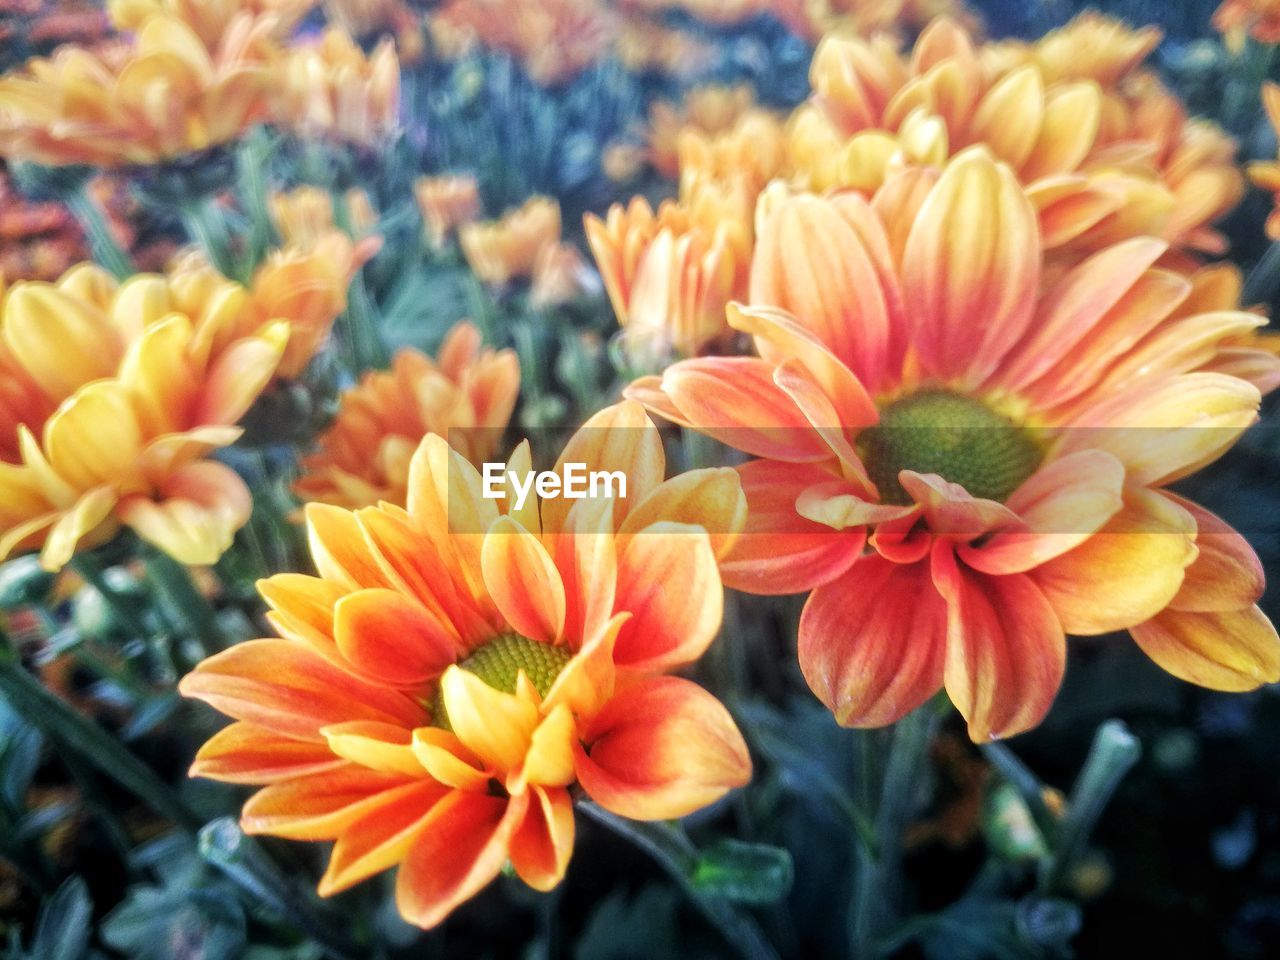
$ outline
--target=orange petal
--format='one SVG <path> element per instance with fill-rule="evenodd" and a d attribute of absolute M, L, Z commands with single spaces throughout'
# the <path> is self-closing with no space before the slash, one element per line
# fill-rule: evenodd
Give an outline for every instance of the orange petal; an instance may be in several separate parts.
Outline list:
<path fill-rule="evenodd" d="M 420 764 L 434 780 L 451 787 L 476 792 L 487 792 L 491 777 L 483 768 L 483 763 L 470 752 L 452 732 L 436 727 L 419 727 L 413 731 L 411 747 Z"/>
<path fill-rule="evenodd" d="M 221 352 L 210 368 L 193 413 L 194 422 L 200 424 L 232 424 L 240 420 L 273 377 L 282 358 L 289 335 L 289 325 L 281 320 L 263 328 L 258 335 L 240 340 Z"/>
<path fill-rule="evenodd" d="M 457 906 L 477 893 L 497 876 L 508 858 L 512 838 L 524 820 L 528 806 L 528 793 L 507 799 L 480 794 L 453 791 L 433 808 L 429 823 L 412 846 L 399 871 L 396 886 L 396 903 L 402 918 L 426 930 L 438 924 Z"/>
<path fill-rule="evenodd" d="M 665 370 L 662 388 L 686 418 L 700 431 L 732 447 L 756 456 L 791 462 L 813 462 L 831 459 L 831 451 L 788 395 L 773 382 L 773 365 L 752 357 L 723 357 L 681 361 Z"/>
<path fill-rule="evenodd" d="M 840 532 L 805 518 L 797 512 L 797 501 L 806 489 L 833 481 L 832 474 L 816 466 L 792 464 L 757 459 L 737 468 L 748 504 L 747 527 L 721 564 L 721 575 L 726 586 L 750 593 L 776 595 L 804 592 L 842 575 L 859 556 L 866 541 L 863 528 Z"/>
<path fill-rule="evenodd" d="M 1201 506 L 1166 492 L 1167 497 L 1187 511 L 1195 520 L 1197 557 L 1186 570 L 1182 587 L 1169 605 L 1171 610 L 1202 613 L 1239 611 L 1252 606 L 1262 596 L 1265 586 L 1265 574 L 1259 558 L 1245 539 L 1220 518 Z"/>
<path fill-rule="evenodd" d="M 737 472 L 729 468 L 708 468 L 687 471 L 660 484 L 644 500 L 633 507 L 619 531 L 623 535 L 640 533 L 647 527 L 661 521 L 700 526 L 710 534 L 717 556 L 724 556 L 745 525 L 747 512 L 746 501 Z"/>
<path fill-rule="evenodd" d="M 816 588 L 805 605 L 799 625 L 799 662 L 809 687 L 844 727 L 877 727 L 893 723 L 923 703 L 942 687 L 946 632 L 946 607 L 930 580 L 927 563 L 895 564 L 875 555 L 860 560 L 841 577 Z"/>
<path fill-rule="evenodd" d="M 351 823 L 367 811 L 380 807 L 384 792 L 416 782 L 400 774 L 392 774 L 373 771 L 354 764 L 347 764 L 333 770 L 296 777 L 266 786 L 249 798 L 242 811 L 241 825 L 246 832 L 304 840 L 326 840 L 335 838 Z"/>
<path fill-rule="evenodd" d="M 950 482 L 935 474 L 921 474 L 911 470 L 901 470 L 899 480 L 903 488 L 919 506 L 930 531 L 936 534 L 964 539 L 972 539 L 1002 529 L 1023 527 L 1021 519 L 1006 506 L 991 500 L 972 497 L 961 485 Z"/>
<path fill-rule="evenodd" d="M 342 587 L 322 578 L 292 573 L 282 573 L 257 581 L 256 588 L 270 608 L 268 619 L 282 636 L 306 645 L 327 658 L 337 662 L 340 658 L 333 637 L 333 616 L 336 602 L 347 593 Z"/>
<path fill-rule="evenodd" d="M 401 862 L 423 831 L 430 828 L 434 809 L 451 791 L 432 780 L 423 779 L 387 790 L 378 796 L 376 804 L 370 804 L 345 826 L 334 847 L 326 870 L 319 883 L 318 891 L 321 896 L 331 896 Z"/>
<path fill-rule="evenodd" d="M 1040 248 L 1036 216 L 1019 183 L 1007 167 L 995 163 L 984 148 L 969 148 L 951 161 L 921 208 L 906 244 L 903 260 L 903 295 L 908 303 L 914 343 L 926 373 L 945 379 L 959 378 L 969 383 L 982 382 L 1029 327 L 1039 282 Z"/>
<path fill-rule="evenodd" d="M 84 489 L 104 483 L 122 484 L 137 476 L 142 437 L 128 388 L 114 380 L 99 380 L 81 388 L 60 406 L 43 428 L 44 446 L 50 464 L 60 477 L 77 489 Z"/>
<path fill-rule="evenodd" d="M 1268 618 L 1254 605 L 1239 609 L 1208 612 L 1192 612 L 1168 609 L 1146 622 L 1129 629 L 1133 638 L 1147 655 L 1167 672 L 1186 681 L 1217 690 L 1241 692 L 1280 681 L 1280 638 Z"/>
<path fill-rule="evenodd" d="M 593 634 L 587 636 L 582 646 L 556 678 L 542 705 L 544 711 L 549 711 L 562 704 L 566 705 L 576 716 L 593 716 L 613 694 L 617 673 L 613 657 L 613 649 L 620 631 L 632 614 L 621 612 L 612 618 Z"/>
<path fill-rule="evenodd" d="M 631 619 L 622 627 L 614 649 L 614 660 L 619 666 L 642 670 L 665 670 L 694 661 L 707 649 L 719 630 L 723 615 L 723 592 L 709 538 L 700 527 L 664 522 L 653 524 L 630 539 L 619 558 L 615 610 L 632 614 Z"/>
<path fill-rule="evenodd" d="M 442 677 L 440 686 L 443 703 L 453 730 L 458 739 L 483 762 L 502 774 L 520 767 L 528 750 L 531 736 L 539 721 L 538 708 L 533 702 L 517 694 L 509 694 L 492 688 L 477 676 L 455 666 L 448 669 Z"/>
<path fill-rule="evenodd" d="M 576 503 L 567 516 L 562 532 L 551 539 L 556 565 L 562 579 L 566 600 L 565 638 L 571 647 L 578 646 L 604 628 L 614 609 L 617 563 L 613 516 L 614 498 L 586 498 Z"/>
<path fill-rule="evenodd" d="M 1031 573 L 1056 612 L 1065 631 L 1074 635 L 1094 635 L 1127 628 L 1151 618 L 1168 605 L 1183 584 L 1185 568 L 1196 558 L 1194 517 L 1163 494 L 1133 487 L 1125 492 L 1125 506 L 1103 529 L 1076 548 L 1037 567 Z"/>
<path fill-rule="evenodd" d="M 264 639 L 243 642 L 203 661 L 178 684 L 182 695 L 200 699 L 227 715 L 259 725 L 281 735 L 322 743 L 321 727 L 353 720 L 369 720 L 414 727 L 425 719 L 425 710 L 413 699 L 393 690 L 370 684 L 337 667 L 305 647 L 285 640 Z"/>
<path fill-rule="evenodd" d="M 976 743 L 1012 736 L 1036 726 L 1048 711 L 1061 684 L 1065 666 L 1065 635 L 1052 606 L 1031 578 L 1022 574 L 994 577 L 972 571 L 956 561 L 951 544 L 937 542 L 931 557 L 931 574 L 937 589 L 947 602 L 948 616 L 945 684 L 948 695 L 967 722 L 969 737 Z"/>
<path fill-rule="evenodd" d="M 591 799 L 618 815 L 642 821 L 683 817 L 713 802 L 750 779 L 751 765 L 745 742 L 729 714 L 715 698 L 691 682 L 675 677 L 656 677 L 636 683 L 617 694 L 584 730 L 583 745 L 575 744 L 577 779 Z"/>
<path fill-rule="evenodd" d="M 337 646 L 355 672 L 369 680 L 397 686 L 418 686 L 437 676 L 457 658 L 455 638 L 421 605 L 394 590 L 374 588 L 349 594 L 338 600 L 334 608 L 334 634 Z"/>
<path fill-rule="evenodd" d="M 222 463 L 210 461 L 197 461 L 177 468 L 157 483 L 152 499 L 144 496 L 125 497 L 118 506 L 117 516 L 143 539 L 159 548 L 180 562 L 191 565 L 208 565 L 214 563 L 231 546 L 235 534 L 249 519 L 252 508 L 251 496 L 244 482 L 236 472 Z"/>
<path fill-rule="evenodd" d="M 566 598 L 563 580 L 550 555 L 539 539 L 509 517 L 501 517 L 493 525 L 484 540 L 481 556 L 485 585 L 502 615 L 515 631 L 528 638 L 545 642 L 557 642 L 562 638 L 566 619 Z"/>
<path fill-rule="evenodd" d="M 546 789 L 534 786 L 528 812 L 523 823 L 512 838 L 510 848 L 511 862 L 519 878 L 538 891 L 548 891 L 555 887 L 563 877 L 573 850 L 575 826 L 572 802 L 566 789 Z"/>
<path fill-rule="evenodd" d="M 188 775 L 241 784 L 263 784 L 342 767 L 346 764 L 323 744 L 281 736 L 268 729 L 243 722 L 234 722 L 216 733 L 198 751 Z"/>
<path fill-rule="evenodd" d="M 58 571 L 70 561 L 81 541 L 98 531 L 112 533 L 118 528 L 118 524 L 110 522 L 111 512 L 116 507 L 118 494 L 115 488 L 108 486 L 100 486 L 89 490 L 79 498 L 71 508 L 59 515 L 47 534 L 41 553 L 41 566 L 47 571 Z M 33 524 L 42 525 L 42 521 L 35 517 Z"/>
<path fill-rule="evenodd" d="M 334 506 L 314 502 L 306 505 L 305 514 L 310 552 L 320 576 L 342 586 L 347 592 L 364 588 L 392 586 L 368 546 L 355 514 Z"/>

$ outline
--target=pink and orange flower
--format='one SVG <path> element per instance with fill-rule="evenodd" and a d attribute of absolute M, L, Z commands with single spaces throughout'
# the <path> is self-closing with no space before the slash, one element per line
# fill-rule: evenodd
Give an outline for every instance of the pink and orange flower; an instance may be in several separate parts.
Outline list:
<path fill-rule="evenodd" d="M 251 833 L 336 842 L 319 890 L 327 896 L 397 865 L 396 902 L 408 922 L 430 928 L 495 878 L 508 861 L 521 880 L 542 891 L 559 884 L 575 844 L 571 787 L 618 815 L 639 819 L 678 818 L 713 803 L 750 777 L 750 761 L 742 738 L 725 707 L 692 682 L 665 674 L 699 657 L 720 629 L 722 597 L 714 547 L 739 526 L 745 508 L 735 472 L 725 469 L 695 471 L 665 482 L 661 439 L 638 405 L 627 403 L 600 412 L 568 443 L 561 461 L 626 472 L 628 495 L 524 503 L 484 498 L 478 471 L 440 436 L 426 437 L 411 464 L 407 509 L 386 504 L 353 512 L 313 503 L 306 513 L 317 577 L 283 573 L 259 583 L 279 637 L 245 642 L 202 662 L 179 686 L 184 695 L 201 699 L 237 720 L 204 744 L 192 774 L 263 787 L 245 803 L 241 824 Z M 531 466 L 528 443 L 519 446 L 508 467 L 524 473 Z"/>
<path fill-rule="evenodd" d="M 856 194 L 791 196 L 775 203 L 762 224 L 751 271 L 750 306 L 730 310 L 730 325 L 753 336 L 760 356 L 687 360 L 627 391 L 664 417 L 695 428 L 757 457 L 739 469 L 750 508 L 747 531 L 721 566 L 726 584 L 758 593 L 810 592 L 800 624 L 799 657 L 809 685 L 843 725 L 890 724 L 944 687 L 977 741 L 1013 735 L 1038 724 L 1063 679 L 1067 636 L 1127 630 L 1152 660 L 1177 677 L 1216 689 L 1245 690 L 1280 679 L 1280 639 L 1255 604 L 1263 589 L 1261 566 L 1246 542 L 1214 515 L 1165 488 L 1220 456 L 1256 418 L 1261 385 L 1274 386 L 1280 362 L 1248 341 L 1264 319 L 1237 309 L 1200 309 L 1227 289 L 1219 276 L 1195 282 L 1157 265 L 1168 244 L 1153 238 L 1126 239 L 1059 273 L 1046 272 L 1036 213 L 1011 168 L 980 147 L 964 151 L 935 179 L 910 169 L 890 178 L 869 202 Z"/>

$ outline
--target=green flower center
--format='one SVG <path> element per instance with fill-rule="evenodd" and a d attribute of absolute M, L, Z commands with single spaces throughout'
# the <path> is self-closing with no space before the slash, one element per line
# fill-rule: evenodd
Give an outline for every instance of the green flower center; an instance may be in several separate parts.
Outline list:
<path fill-rule="evenodd" d="M 573 657 L 567 648 L 540 642 L 513 633 L 502 635 L 479 647 L 457 664 L 460 668 L 472 673 L 493 689 L 507 693 L 515 693 L 518 674 L 522 669 L 540 696 L 546 696 L 560 673 Z M 451 728 L 441 693 L 438 689 L 431 702 L 432 717 L 437 726 L 447 729 Z"/>
<path fill-rule="evenodd" d="M 899 482 L 899 472 L 904 469 L 935 474 L 964 487 L 973 497 L 1003 501 L 1039 466 L 1043 454 L 1028 431 L 976 399 L 946 390 L 927 390 L 898 399 L 881 410 L 879 424 L 860 433 L 857 447 L 871 478 L 885 503 L 902 504 L 913 502 Z"/>

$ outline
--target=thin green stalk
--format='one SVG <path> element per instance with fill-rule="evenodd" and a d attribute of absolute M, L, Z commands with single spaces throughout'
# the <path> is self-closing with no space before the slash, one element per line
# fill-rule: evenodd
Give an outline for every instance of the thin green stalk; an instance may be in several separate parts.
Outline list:
<path fill-rule="evenodd" d="M 1241 299 L 1243 304 L 1248 305 L 1269 303 L 1280 286 L 1280 243 L 1273 243 L 1267 250 L 1256 266 L 1249 273 L 1245 282 Z"/>
<path fill-rule="evenodd" d="M 126 251 L 120 246 L 113 235 L 101 209 L 88 192 L 88 183 L 68 192 L 63 199 L 85 232 L 93 258 L 119 280 L 123 280 L 137 271 Z"/>
<path fill-rule="evenodd" d="M 1050 810 L 1045 800 L 1043 788 L 1039 780 L 1003 742 L 996 741 L 981 745 L 980 750 L 996 770 L 1017 792 L 1027 806 L 1038 829 L 1050 846 L 1054 846 L 1060 823 Z"/>
<path fill-rule="evenodd" d="M 238 272 L 233 254 L 231 239 L 224 217 L 212 198 L 198 197 L 180 207 L 181 218 L 188 232 L 207 254 L 210 262 L 220 273 L 229 278 L 240 280 L 248 280 Z"/>
<path fill-rule="evenodd" d="M 632 821 L 618 816 L 590 802 L 582 802 L 578 808 L 587 816 L 646 853 L 674 880 L 702 915 L 736 951 L 739 956 L 751 960 L 777 960 L 777 954 L 754 919 L 722 898 L 710 895 L 693 884 L 690 872 L 698 857 L 697 849 L 678 826 L 669 823 Z"/>
<path fill-rule="evenodd" d="M 348 305 L 345 313 L 347 328 L 356 368 L 353 372 L 357 374 L 364 370 L 385 368 L 389 363 L 389 354 L 379 329 L 378 312 L 368 291 L 362 271 L 357 271 L 350 284 L 347 295 Z"/>
<path fill-rule="evenodd" d="M 188 830 L 194 830 L 200 823 L 199 818 L 189 810 L 174 790 L 116 739 L 44 688 L 22 665 L 14 651 L 5 643 L 0 649 L 0 694 L 18 714 L 26 718 L 64 750 L 73 752 L 136 796 L 154 810 Z"/>
<path fill-rule="evenodd" d="M 876 844 L 874 851 L 865 850 L 861 844 L 857 852 L 859 866 L 851 911 L 851 954 L 859 958 L 884 955 L 878 942 L 897 921 L 901 906 L 903 838 L 913 811 L 912 801 L 926 762 L 927 750 L 940 715 L 934 703 L 927 703 L 899 721 L 894 728 L 884 768 L 884 774 L 876 804 L 875 823 Z"/>
<path fill-rule="evenodd" d="M 193 636 L 206 656 L 215 653 L 225 646 L 214 610 L 209 602 L 196 588 L 187 569 L 166 554 L 157 550 L 150 553 L 146 562 L 147 578 L 156 589 L 163 607 L 176 628 Z"/>
<path fill-rule="evenodd" d="M 275 230 L 270 216 L 263 172 L 266 167 L 271 148 L 268 132 L 260 128 L 243 140 L 237 156 L 242 196 L 250 218 L 249 240 L 246 251 L 247 262 L 243 267 L 243 275 L 250 276 L 275 238 Z"/>

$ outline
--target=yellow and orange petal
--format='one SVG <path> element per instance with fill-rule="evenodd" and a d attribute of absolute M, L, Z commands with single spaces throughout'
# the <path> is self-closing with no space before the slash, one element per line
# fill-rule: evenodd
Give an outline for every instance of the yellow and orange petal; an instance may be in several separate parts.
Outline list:
<path fill-rule="evenodd" d="M 276 373 L 289 337 L 289 323 L 273 318 L 246 324 L 247 298 L 245 289 L 222 277 L 205 276 L 195 285 L 183 276 L 137 275 L 120 285 L 94 265 L 82 264 L 54 283 L 16 283 L 5 294 L 0 322 L 0 363 L 7 367 L 0 480 L 5 507 L 0 512 L 0 557 L 24 550 L 40 550 L 44 567 L 59 570 L 75 553 L 108 539 L 122 524 L 185 564 L 210 564 L 219 557 L 250 513 L 249 491 L 233 470 L 206 459 L 211 452 L 233 442 L 241 431 L 234 425 Z"/>
<path fill-rule="evenodd" d="M 158 14 L 172 15 L 190 27 L 210 51 L 217 49 L 229 22 L 242 13 L 255 17 L 270 17 L 273 22 L 272 36 L 283 40 L 315 4 L 315 0 L 212 0 L 111 0 L 107 5 L 112 24 L 120 30 L 133 31 L 140 29 L 151 15 Z"/>
<path fill-rule="evenodd" d="M 976 146 L 947 162 L 939 177 L 904 168 L 871 196 L 771 194 L 760 215 L 748 307 L 730 307 L 729 323 L 754 339 L 759 357 L 687 359 L 627 391 L 658 413 L 758 457 L 739 469 L 749 508 L 747 529 L 721 563 L 726 583 L 762 593 L 811 591 L 800 626 L 800 664 L 813 690 L 844 725 L 875 726 L 891 723 L 944 687 L 977 741 L 1013 735 L 1037 724 L 1053 702 L 1065 664 L 1064 637 L 1127 630 L 1154 660 L 1177 676 L 1221 689 L 1248 689 L 1280 678 L 1280 640 L 1256 608 L 1261 572 L 1244 542 L 1220 521 L 1163 489 L 1222 455 L 1256 418 L 1261 389 L 1280 382 L 1280 361 L 1256 346 L 1261 317 L 1238 309 L 1239 276 L 1215 268 L 1186 276 L 1162 266 L 1168 244 L 1153 238 L 1126 239 L 1068 266 L 1047 263 L 1034 208 L 1011 167 Z"/>
<path fill-rule="evenodd" d="M 561 216 L 558 202 L 548 197 L 534 196 L 519 207 L 507 211 L 499 220 L 463 223 L 459 228 L 459 241 L 468 264 L 477 277 L 489 284 L 502 285 L 516 279 L 531 278 L 540 258 L 545 250 L 559 243 L 561 234 Z"/>
<path fill-rule="evenodd" d="M 51 58 L 31 59 L 20 72 L 0 78 L 0 155 L 52 166 L 86 164 L 105 168 L 157 164 L 234 141 L 251 126 L 265 118 L 271 81 L 271 18 L 239 14 L 223 26 L 217 47 L 208 50 L 192 27 L 171 12 L 148 15 L 131 40 L 99 54 L 73 46 L 60 47 Z"/>
<path fill-rule="evenodd" d="M 408 348 L 394 356 L 390 370 L 365 373 L 359 385 L 343 392 L 335 420 L 316 440 L 316 452 L 304 458 L 295 491 L 300 497 L 353 509 L 386 501 L 403 507 L 407 501 L 410 461 L 423 436 L 438 434 L 477 466 L 492 456 L 512 413 L 520 385 L 519 365 L 512 350 L 482 350 L 479 332 L 466 322 L 456 325 L 446 337 L 436 360 Z"/>
<path fill-rule="evenodd" d="M 433 248 L 440 248 L 457 228 L 478 218 L 482 208 L 478 183 L 472 174 L 421 177 L 414 181 L 414 194 L 424 221 L 426 238 Z"/>
<path fill-rule="evenodd" d="M 1223 35 L 1229 48 L 1238 53 L 1244 48 L 1246 35 L 1263 45 L 1274 45 L 1280 41 L 1280 4 L 1273 0 L 1224 0 L 1213 14 L 1212 26 Z"/>
<path fill-rule="evenodd" d="M 241 822 L 248 832 L 335 843 L 319 892 L 333 894 L 397 866 L 396 902 L 406 921 L 430 928 L 495 878 L 508 860 L 521 880 L 542 891 L 559 884 L 573 851 L 574 818 L 569 789 L 576 786 L 613 813 L 641 819 L 678 818 L 716 801 L 751 775 L 746 745 L 724 706 L 688 680 L 662 675 L 699 657 L 719 630 L 723 602 L 715 556 L 741 527 L 745 509 L 733 470 L 703 470 L 665 482 L 661 439 L 638 405 L 627 402 L 596 414 L 569 443 L 556 469 L 570 462 L 625 473 L 629 489 L 579 500 L 518 504 L 510 485 L 501 499 L 486 499 L 480 472 L 438 435 L 425 437 L 412 459 L 406 508 L 385 503 L 353 512 L 317 503 L 307 509 L 308 533 L 319 577 L 283 573 L 259 584 L 279 637 L 242 643 L 201 663 L 179 686 L 185 695 L 203 700 L 237 721 L 201 748 L 191 773 L 262 788 L 245 804 Z M 521 474 L 531 466 L 525 443 L 506 465 Z"/>
<path fill-rule="evenodd" d="M 345 30 L 330 27 L 317 42 L 291 47 L 278 69 L 279 87 L 273 89 L 272 121 L 302 137 L 330 139 L 371 149 L 388 140 L 399 126 L 400 68 L 393 42 L 385 39 L 367 56 Z"/>

